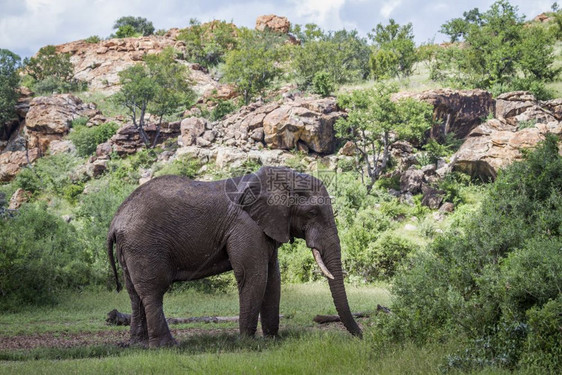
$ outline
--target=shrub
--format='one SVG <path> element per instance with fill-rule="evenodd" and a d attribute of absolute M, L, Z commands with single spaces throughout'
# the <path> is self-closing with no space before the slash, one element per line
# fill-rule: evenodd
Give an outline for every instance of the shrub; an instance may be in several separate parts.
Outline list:
<path fill-rule="evenodd" d="M 125 199 L 137 186 L 120 180 L 99 180 L 97 185 L 89 186 L 90 193 L 79 196 L 79 206 L 77 212 L 77 221 L 75 224 L 79 229 L 79 235 L 83 248 L 84 254 L 91 269 L 93 282 L 98 281 L 105 280 L 108 286 L 114 287 L 113 275 L 107 259 L 106 244 L 107 233 L 112 219 L 119 206 Z"/>
<path fill-rule="evenodd" d="M 560 373 L 562 366 L 562 347 L 560 344 L 562 340 L 562 333 L 560 327 L 562 327 L 562 297 L 558 296 L 556 299 L 548 301 L 541 307 L 534 307 L 527 312 L 527 316 L 529 327 L 529 333 L 527 337 L 526 348 L 521 361 L 523 365 L 535 368 L 536 373 L 547 370 L 550 373 Z"/>
<path fill-rule="evenodd" d="M 476 212 L 470 213 L 457 220 L 446 235 L 437 238 L 428 251 L 415 256 L 396 280 L 393 290 L 396 297 L 392 317 L 386 322 L 387 332 L 396 337 L 408 337 L 421 341 L 444 334 L 461 336 L 467 339 L 466 351 L 451 358 L 451 366 L 472 367 L 484 364 L 514 368 L 529 355 L 527 351 L 533 346 L 533 363 L 549 363 L 551 348 L 541 351 L 540 338 L 534 335 L 537 345 L 526 344 L 530 317 L 535 317 L 549 301 L 559 298 L 562 287 L 561 250 L 562 210 L 562 158 L 558 153 L 557 139 L 550 135 L 535 151 L 526 153 L 524 161 L 515 163 L 499 174 L 497 179 Z"/>
<path fill-rule="evenodd" d="M 93 44 L 97 43 L 101 41 L 101 38 L 97 35 L 93 35 L 83 40 L 87 43 Z"/>
<path fill-rule="evenodd" d="M 292 55 L 291 64 L 298 86 L 303 89 L 310 88 L 317 73 L 326 72 L 331 81 L 337 85 L 365 79 L 369 73 L 368 63 L 370 51 L 366 39 L 359 36 L 357 30 L 341 30 L 334 32 L 325 33 L 314 25 L 306 25 L 307 31 L 303 45 L 291 48 Z"/>
<path fill-rule="evenodd" d="M 223 117 L 232 112 L 237 108 L 235 104 L 230 101 L 226 100 L 220 100 L 212 111 L 211 110 L 210 119 L 213 121 L 217 121 L 222 119 Z"/>
<path fill-rule="evenodd" d="M 330 76 L 326 71 L 316 72 L 312 81 L 312 85 L 314 93 L 318 94 L 324 97 L 330 96 L 335 89 L 335 85 Z"/>
<path fill-rule="evenodd" d="M 55 92 L 64 92 L 84 90 L 88 85 L 84 82 L 80 81 L 73 78 L 73 66 L 70 60 L 70 54 L 66 53 L 57 53 L 55 46 L 50 45 L 41 48 L 35 57 L 24 59 L 24 65 L 25 71 L 32 80 L 32 89 L 36 92 L 42 94 L 49 94 Z"/>
<path fill-rule="evenodd" d="M 195 178 L 198 174 L 198 172 L 201 168 L 201 164 L 199 160 L 190 157 L 186 155 L 184 155 L 167 164 L 161 169 L 154 173 L 155 176 L 170 175 L 174 175 L 183 176 L 191 178 Z"/>
<path fill-rule="evenodd" d="M 73 129 L 68 136 L 75 146 L 80 156 L 85 157 L 89 156 L 95 152 L 98 145 L 106 141 L 116 133 L 118 129 L 118 125 L 112 122 L 105 123 L 97 126 L 87 127 L 73 122 Z"/>
<path fill-rule="evenodd" d="M 186 58 L 190 61 L 198 63 L 206 67 L 213 67 L 224 61 L 225 54 L 229 51 L 236 48 L 238 41 L 238 30 L 234 24 L 216 20 L 208 23 L 202 24 L 196 19 L 190 19 L 190 26 L 179 33 L 177 39 L 183 41 L 186 45 Z"/>
<path fill-rule="evenodd" d="M 82 162 L 79 158 L 67 153 L 63 153 L 45 157 L 38 160 L 33 167 L 28 167 L 19 172 L 14 181 L 15 186 L 22 188 L 33 193 L 43 192 L 62 196 L 64 193 L 64 188 L 68 185 L 73 183 L 79 177 L 74 175 L 74 169 Z"/>
<path fill-rule="evenodd" d="M 55 302 L 57 294 L 63 289 L 86 285 L 90 282 L 90 272 L 83 248 L 77 238 L 77 233 L 73 226 L 67 224 L 59 218 L 47 212 L 45 205 L 26 204 L 22 207 L 15 216 L 8 218 L 0 218 L 0 241 L 2 248 L 0 255 L 0 305 L 3 309 L 18 310 L 29 304 L 42 304 Z"/>
<path fill-rule="evenodd" d="M 155 29 L 151 21 L 149 21 L 145 18 L 142 17 L 124 16 L 115 21 L 113 28 L 118 30 L 116 33 L 118 38 L 121 38 L 131 36 L 148 36 L 153 34 Z"/>

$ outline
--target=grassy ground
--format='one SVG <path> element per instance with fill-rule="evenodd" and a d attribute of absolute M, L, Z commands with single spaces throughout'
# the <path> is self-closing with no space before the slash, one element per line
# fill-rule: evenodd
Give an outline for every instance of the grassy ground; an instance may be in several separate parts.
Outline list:
<path fill-rule="evenodd" d="M 127 294 L 93 290 L 67 296 L 55 307 L 28 309 L 24 312 L 0 315 L 0 347 L 9 347 L 11 343 L 26 338 L 41 337 L 43 342 L 35 343 L 24 349 L 11 348 L 0 350 L 0 373 L 66 374 L 70 373 L 91 374 L 184 373 L 273 374 L 298 373 L 345 374 L 423 374 L 439 372 L 446 353 L 454 349 L 454 344 L 443 343 L 418 347 L 413 344 L 401 345 L 377 345 L 377 333 L 368 319 L 360 320 L 365 336 L 363 340 L 353 338 L 338 324 L 319 326 L 311 321 L 316 314 L 335 314 L 327 283 L 284 285 L 281 312 L 285 317 L 281 322 L 280 338 L 274 339 L 258 338 L 242 339 L 238 337 L 236 324 L 187 324 L 171 327 L 179 342 L 178 348 L 151 350 L 118 346 L 117 341 L 127 339 L 127 327 L 108 327 L 104 321 L 106 313 L 114 308 L 126 312 L 130 310 Z M 190 290 L 168 294 L 164 303 L 167 316 L 181 317 L 207 315 L 236 315 L 238 310 L 237 293 L 233 291 L 228 293 L 210 294 Z M 352 311 L 366 311 L 374 314 L 377 304 L 390 305 L 391 297 L 386 287 L 366 286 L 357 287 L 347 286 Z M 74 339 L 103 334 L 110 334 L 111 340 L 83 344 Z"/>

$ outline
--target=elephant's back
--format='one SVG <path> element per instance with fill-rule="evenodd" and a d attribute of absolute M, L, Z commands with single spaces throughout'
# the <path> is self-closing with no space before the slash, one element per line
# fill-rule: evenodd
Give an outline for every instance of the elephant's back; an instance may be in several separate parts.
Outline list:
<path fill-rule="evenodd" d="M 206 182 L 192 180 L 186 177 L 169 175 L 156 178 L 140 186 L 127 197 L 117 211 L 111 226 L 116 230 L 124 230 L 133 226 L 144 225 L 148 227 L 167 225 L 178 226 L 178 221 L 187 220 L 195 220 L 199 217 L 217 212 L 229 203 L 225 198 L 223 185 L 221 181 Z"/>

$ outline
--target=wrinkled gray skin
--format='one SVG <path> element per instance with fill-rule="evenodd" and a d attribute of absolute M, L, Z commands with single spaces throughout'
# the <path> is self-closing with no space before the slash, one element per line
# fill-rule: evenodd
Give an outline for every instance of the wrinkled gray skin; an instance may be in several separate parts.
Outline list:
<path fill-rule="evenodd" d="M 327 268 L 334 277 L 329 283 L 336 309 L 347 330 L 354 335 L 361 336 L 361 331 L 351 314 L 343 282 L 340 244 L 331 204 L 319 204 L 318 199 L 330 199 L 326 189 L 318 179 L 286 168 L 263 167 L 257 173 L 222 181 L 202 182 L 176 176 L 165 176 L 153 179 L 135 190 L 120 206 L 111 224 L 108 235 L 108 254 L 117 280 L 113 249 L 116 243 L 116 254 L 123 271 L 132 306 L 130 333 L 130 343 L 157 347 L 175 344 L 164 316 L 162 303 L 164 294 L 173 282 L 199 279 L 233 270 L 238 285 L 240 306 L 239 326 L 241 335 L 254 336 L 260 315 L 264 336 L 277 336 L 279 325 L 280 278 L 277 248 L 295 237 L 305 239 L 308 247 L 318 249 Z M 303 188 L 303 182 L 316 188 Z"/>

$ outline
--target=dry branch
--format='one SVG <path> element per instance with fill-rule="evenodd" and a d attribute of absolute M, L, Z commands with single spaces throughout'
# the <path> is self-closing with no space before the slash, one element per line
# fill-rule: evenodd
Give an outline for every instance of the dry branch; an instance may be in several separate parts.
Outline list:
<path fill-rule="evenodd" d="M 203 316 L 201 317 L 179 318 L 166 318 L 168 324 L 174 324 L 197 323 L 213 323 L 234 322 L 238 322 L 239 318 L 238 316 Z M 130 325 L 130 314 L 122 313 L 115 309 L 107 314 L 106 322 L 110 325 Z M 280 315 L 280 318 L 283 318 L 283 315 Z"/>

